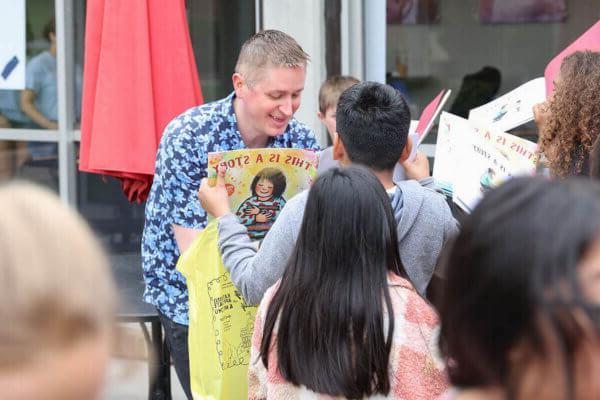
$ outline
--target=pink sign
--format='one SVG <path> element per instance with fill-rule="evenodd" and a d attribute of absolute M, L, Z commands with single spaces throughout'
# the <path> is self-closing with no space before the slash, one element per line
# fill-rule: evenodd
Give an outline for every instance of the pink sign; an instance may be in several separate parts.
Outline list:
<path fill-rule="evenodd" d="M 424 134 L 426 129 L 430 122 L 436 115 L 436 111 L 442 99 L 444 93 L 443 89 L 424 109 L 421 115 L 420 115 L 418 124 L 415 130 L 419 137 Z"/>
<path fill-rule="evenodd" d="M 565 57 L 577 51 L 589 50 L 596 51 L 600 51 L 600 20 L 589 29 L 570 45 L 556 56 L 546 67 L 544 75 L 546 83 L 546 95 L 547 97 L 552 93 L 554 86 L 553 81 L 557 73 L 559 72 L 562 61 Z"/>

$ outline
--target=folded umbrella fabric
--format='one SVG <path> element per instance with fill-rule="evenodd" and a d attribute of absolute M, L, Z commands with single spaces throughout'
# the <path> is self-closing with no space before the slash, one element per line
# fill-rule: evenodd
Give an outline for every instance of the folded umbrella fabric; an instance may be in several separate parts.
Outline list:
<path fill-rule="evenodd" d="M 187 109 L 203 102 L 186 17 L 184 0 L 173 0 L 166 2 L 159 0 L 133 1 L 109 0 L 88 0 L 87 6 L 82 107 L 80 161 L 79 170 L 113 176 L 122 181 L 122 187 L 129 200 L 141 202 L 146 199 L 152 181 L 156 151 L 163 131 L 170 120 Z"/>

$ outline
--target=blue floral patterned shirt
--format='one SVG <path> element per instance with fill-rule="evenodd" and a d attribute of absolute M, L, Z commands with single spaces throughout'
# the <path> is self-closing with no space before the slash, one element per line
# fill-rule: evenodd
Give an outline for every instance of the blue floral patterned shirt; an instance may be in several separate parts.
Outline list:
<path fill-rule="evenodd" d="M 206 226 L 207 216 L 200 204 L 197 195 L 201 179 L 207 175 L 207 156 L 209 152 L 233 150 L 245 148 L 237 124 L 233 106 L 233 93 L 226 98 L 189 109 L 171 121 L 165 130 L 157 154 L 154 179 L 145 210 L 145 222 L 141 250 L 145 284 L 144 301 L 153 304 L 162 314 L 180 324 L 188 325 L 188 294 L 185 279 L 175 268 L 179 253 L 172 226 L 177 225 L 187 228 L 201 229 Z M 270 140 L 268 147 L 285 148 L 318 149 L 314 134 L 308 127 L 292 118 L 283 134 Z"/>

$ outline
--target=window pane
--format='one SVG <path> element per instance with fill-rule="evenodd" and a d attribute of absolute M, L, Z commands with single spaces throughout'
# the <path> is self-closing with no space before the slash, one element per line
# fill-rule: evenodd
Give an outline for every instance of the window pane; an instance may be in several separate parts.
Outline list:
<path fill-rule="evenodd" d="M 197 0 L 188 2 L 189 27 L 204 99 L 207 102 L 224 97 L 232 91 L 231 79 L 239 51 L 243 42 L 255 32 L 255 2 L 250 0 Z"/>
<path fill-rule="evenodd" d="M 73 1 L 73 26 L 74 66 L 70 79 L 73 79 L 74 101 L 74 128 L 78 129 L 80 125 L 82 96 L 83 78 L 84 42 L 85 34 L 86 1 Z"/>
<path fill-rule="evenodd" d="M 231 77 L 241 44 L 254 32 L 254 1 L 242 0 L 197 0 L 187 3 L 191 39 L 199 72 L 201 86 L 205 100 L 209 101 L 225 96 L 232 90 Z M 80 211 L 114 258 L 139 253 L 144 220 L 144 205 L 130 204 L 121 190 L 119 181 L 113 178 L 77 171 L 77 205 Z M 74 1 L 74 40 L 75 74 L 73 78 L 77 83 L 79 66 L 83 65 L 85 26 L 85 2 Z M 78 117 L 80 106 L 81 96 L 79 91 L 75 96 Z M 139 260 L 132 267 L 139 268 Z"/>
<path fill-rule="evenodd" d="M 121 190 L 119 182 L 113 178 L 82 172 L 77 172 L 78 185 L 77 204 L 79 211 L 91 226 L 97 236 L 105 246 L 109 253 L 114 255 L 121 254 L 139 253 L 144 219 L 144 204 L 130 204 Z"/>
<path fill-rule="evenodd" d="M 543 76 L 546 64 L 567 45 L 597 21 L 600 1 L 565 1 L 560 0 L 544 1 L 535 0 L 504 2 L 495 1 L 493 10 L 488 7 L 492 2 L 484 0 L 388 0 L 387 49 L 386 62 L 389 82 L 400 88 L 407 95 L 413 114 L 413 119 L 417 119 L 424 106 L 442 89 L 452 89 L 452 95 L 444 109 L 466 117 L 469 109 L 487 102 L 534 78 Z M 536 135 L 536 127 L 531 124 L 516 128 L 520 135 Z M 567 4 L 567 18 L 562 7 L 554 8 L 556 12 L 540 17 L 539 13 L 549 12 L 546 6 L 550 4 Z M 499 89 L 495 92 L 493 82 L 497 81 L 498 71 L 500 76 Z M 493 13 L 492 17 L 486 17 L 486 11 Z M 536 22 L 544 19 L 550 22 Z M 436 141 L 432 134 L 430 140 Z"/>
<path fill-rule="evenodd" d="M 56 47 L 54 22 L 54 1 L 40 0 L 26 0 L 26 57 L 25 86 L 24 90 L 0 90 L 0 127 L 32 129 L 57 129 L 58 113 L 56 63 Z"/>
<path fill-rule="evenodd" d="M 21 179 L 31 181 L 44 186 L 58 193 L 58 161 L 56 155 L 56 144 L 45 142 L 32 142 L 0 141 L 0 183 L 12 179 Z M 34 158 L 32 154 L 38 155 Z"/>

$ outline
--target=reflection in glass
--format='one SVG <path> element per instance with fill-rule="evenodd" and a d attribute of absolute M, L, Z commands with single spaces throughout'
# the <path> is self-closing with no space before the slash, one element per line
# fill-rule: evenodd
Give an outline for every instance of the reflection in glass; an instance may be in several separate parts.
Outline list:
<path fill-rule="evenodd" d="M 56 192 L 58 191 L 58 161 L 56 156 L 39 157 L 34 158 L 30 151 L 30 147 L 43 148 L 55 148 L 56 143 L 9 141 L 0 141 L 0 182 L 7 181 L 13 179 L 20 179 L 34 182 L 46 187 Z"/>
<path fill-rule="evenodd" d="M 111 254 L 122 253 L 139 253 L 144 220 L 144 204 L 130 204 L 124 196 L 119 183 L 116 179 L 95 174 L 78 172 L 78 193 L 77 200 L 78 209 Z"/>
<path fill-rule="evenodd" d="M 134 253 L 139 253 L 144 220 L 144 204 L 129 203 L 123 192 L 117 179 L 96 174 L 77 171 L 77 209 L 90 225 L 97 236 L 105 246 L 111 255 Z M 79 152 L 78 145 L 75 151 Z"/>
<path fill-rule="evenodd" d="M 38 0 L 26 0 L 26 29 L 27 57 L 25 75 L 25 87 L 21 90 L 0 90 L 0 127 L 4 127 L 20 129 L 57 129 L 58 113 L 58 108 L 56 66 L 56 39 L 54 17 L 54 1 Z"/>
<path fill-rule="evenodd" d="M 224 97 L 232 91 L 231 79 L 239 51 L 243 42 L 255 32 L 255 16 L 254 1 L 242 0 L 196 0 L 187 3 L 190 34 L 199 74 L 204 100 L 208 102 Z"/>

